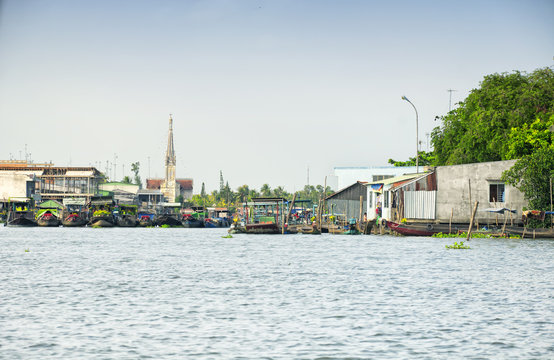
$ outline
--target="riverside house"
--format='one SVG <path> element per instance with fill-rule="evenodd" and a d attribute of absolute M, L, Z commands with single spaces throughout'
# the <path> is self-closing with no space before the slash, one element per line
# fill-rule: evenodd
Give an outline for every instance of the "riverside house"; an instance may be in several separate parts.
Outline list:
<path fill-rule="evenodd" d="M 397 222 L 404 218 L 414 221 L 431 221 L 441 223 L 469 223 L 475 202 L 479 202 L 476 218 L 479 223 L 490 223 L 496 220 L 497 215 L 484 209 L 499 209 L 504 208 L 513 209 L 517 211 L 511 220 L 515 223 L 521 223 L 521 210 L 528 204 L 522 193 L 514 187 L 506 184 L 501 180 L 502 172 L 509 169 L 515 164 L 516 160 L 500 161 L 435 167 L 426 169 L 424 173 L 412 174 L 367 184 L 368 198 L 368 214 L 376 214 L 377 208 L 380 204 L 382 217 L 388 220 Z"/>

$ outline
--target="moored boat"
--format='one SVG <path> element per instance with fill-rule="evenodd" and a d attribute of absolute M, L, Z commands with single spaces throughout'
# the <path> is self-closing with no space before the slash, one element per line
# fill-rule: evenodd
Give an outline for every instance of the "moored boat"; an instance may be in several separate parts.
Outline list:
<path fill-rule="evenodd" d="M 80 214 L 76 212 L 71 212 L 73 213 L 70 213 L 62 219 L 62 225 L 65 227 L 79 227 L 83 226 L 87 224 L 87 221 L 84 215 Z"/>
<path fill-rule="evenodd" d="M 138 225 L 137 214 L 137 205 L 131 205 L 121 204 L 117 207 L 116 222 L 117 226 L 122 227 L 135 227 Z"/>
<path fill-rule="evenodd" d="M 93 213 L 88 223 L 91 227 L 111 227 L 115 226 L 115 220 L 112 213 L 112 209 L 114 204 L 112 198 L 108 197 L 100 197 L 91 201 L 89 205 L 89 213 Z"/>
<path fill-rule="evenodd" d="M 67 198 L 63 200 L 63 205 L 66 207 L 63 213 L 61 222 L 63 227 L 78 227 L 85 226 L 88 222 L 88 213 L 83 210 L 85 210 L 86 200 L 85 198 Z"/>
<path fill-rule="evenodd" d="M 138 222 L 138 226 L 143 227 L 150 227 L 155 226 L 154 215 L 154 213 L 147 211 L 139 211 L 137 215 Z"/>
<path fill-rule="evenodd" d="M 16 227 L 32 227 L 37 226 L 37 224 L 33 213 L 30 209 L 30 203 L 27 199 L 27 201 L 9 201 L 9 209 L 6 220 L 4 224 L 5 226 Z"/>
<path fill-rule="evenodd" d="M 36 221 L 38 226 L 47 227 L 55 227 L 60 226 L 61 222 L 58 217 L 53 214 L 50 209 L 47 210 L 37 215 L 37 219 Z"/>
<path fill-rule="evenodd" d="M 387 226 L 396 233 L 407 236 L 431 236 L 438 233 L 443 233 L 447 234 L 452 233 L 457 233 L 461 230 L 457 227 L 459 226 L 444 224 L 434 224 L 430 223 L 424 224 L 400 224 L 390 221 L 386 221 Z"/>
<path fill-rule="evenodd" d="M 165 214 L 167 215 L 162 215 L 157 217 L 156 221 L 156 225 L 161 226 L 179 227 L 183 225 L 182 224 L 175 216 L 170 214 Z"/>
<path fill-rule="evenodd" d="M 204 227 L 204 222 L 202 219 L 196 218 L 191 214 L 184 214 L 182 218 L 181 222 L 184 227 L 187 228 L 199 228 Z"/>

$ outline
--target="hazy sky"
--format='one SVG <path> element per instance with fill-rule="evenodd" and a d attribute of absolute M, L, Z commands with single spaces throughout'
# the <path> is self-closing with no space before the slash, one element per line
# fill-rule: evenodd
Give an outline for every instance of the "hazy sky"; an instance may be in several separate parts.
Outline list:
<path fill-rule="evenodd" d="M 432 119 L 449 111 L 449 89 L 454 89 L 452 103 L 463 100 L 471 89 L 478 87 L 484 75 L 518 70 L 530 72 L 537 68 L 554 65 L 554 1 L 535 1 L 347 1 L 258 0 L 230 1 L 135 1 L 16 0 L 0 2 L 0 159 L 25 157 L 25 143 L 34 162 L 51 161 L 60 166 L 98 166 L 103 172 L 117 153 L 116 176 L 130 175 L 130 163 L 140 160 L 142 177 L 162 177 L 169 113 L 173 114 L 178 177 L 192 177 L 198 194 L 203 181 L 209 191 L 219 187 L 219 170 L 233 189 L 245 183 L 258 189 L 264 183 L 296 191 L 305 185 L 309 166 L 311 184 L 321 184 L 335 166 L 357 166 L 386 165 L 388 158 L 403 160 L 415 155 L 415 111 L 400 97 L 406 94 L 419 111 L 419 134 L 423 149 L 427 150 L 427 135 L 437 123 Z"/>

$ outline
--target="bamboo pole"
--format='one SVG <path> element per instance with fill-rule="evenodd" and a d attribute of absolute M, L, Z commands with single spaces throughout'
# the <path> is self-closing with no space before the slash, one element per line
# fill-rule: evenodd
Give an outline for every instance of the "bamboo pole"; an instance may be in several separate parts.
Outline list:
<path fill-rule="evenodd" d="M 505 214 L 503 227 L 502 230 L 502 234 L 506 233 L 505 232 L 507 220 L 507 214 Z M 510 213 L 511 215 L 511 212 Z"/>
<path fill-rule="evenodd" d="M 471 209 L 472 198 L 471 195 L 471 181 L 472 180 L 468 179 L 468 187 L 469 191 L 468 189 L 469 199 L 469 208 Z"/>
<path fill-rule="evenodd" d="M 479 202 L 477 201 L 476 200 L 475 205 L 472 214 L 468 231 L 468 233 L 466 241 L 469 241 L 470 239 L 473 226 L 473 224 L 475 216 L 478 206 Z"/>
<path fill-rule="evenodd" d="M 359 212 L 358 229 L 361 233 L 363 231 L 362 228 L 362 218 L 363 212 L 362 214 L 363 208 L 363 197 L 361 194 L 360 199 Z"/>
<path fill-rule="evenodd" d="M 291 212 L 294 207 L 295 202 L 297 194 L 296 191 L 293 196 L 293 198 L 290 206 L 287 213 L 285 220 L 285 224 L 288 224 L 289 222 Z M 283 235 L 284 233 L 284 225 L 283 227 Z"/>
<path fill-rule="evenodd" d="M 452 226 L 453 212 L 453 208 L 451 208 L 451 212 L 449 224 L 449 234 L 452 233 Z"/>

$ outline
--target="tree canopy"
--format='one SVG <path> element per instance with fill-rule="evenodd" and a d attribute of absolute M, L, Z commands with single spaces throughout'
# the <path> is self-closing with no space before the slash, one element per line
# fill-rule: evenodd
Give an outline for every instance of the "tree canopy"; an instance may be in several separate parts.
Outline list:
<path fill-rule="evenodd" d="M 473 90 L 465 100 L 459 103 L 457 107 L 441 118 L 442 126 L 435 128 L 432 133 L 432 143 L 434 147 L 435 165 L 448 165 L 513 159 L 518 158 L 528 152 L 528 147 L 514 147 L 508 140 L 512 129 L 524 129 L 541 128 L 534 122 L 544 123 L 554 115 L 554 74 L 551 68 L 542 68 L 528 74 L 517 71 L 509 73 L 486 75 L 479 88 Z"/>

